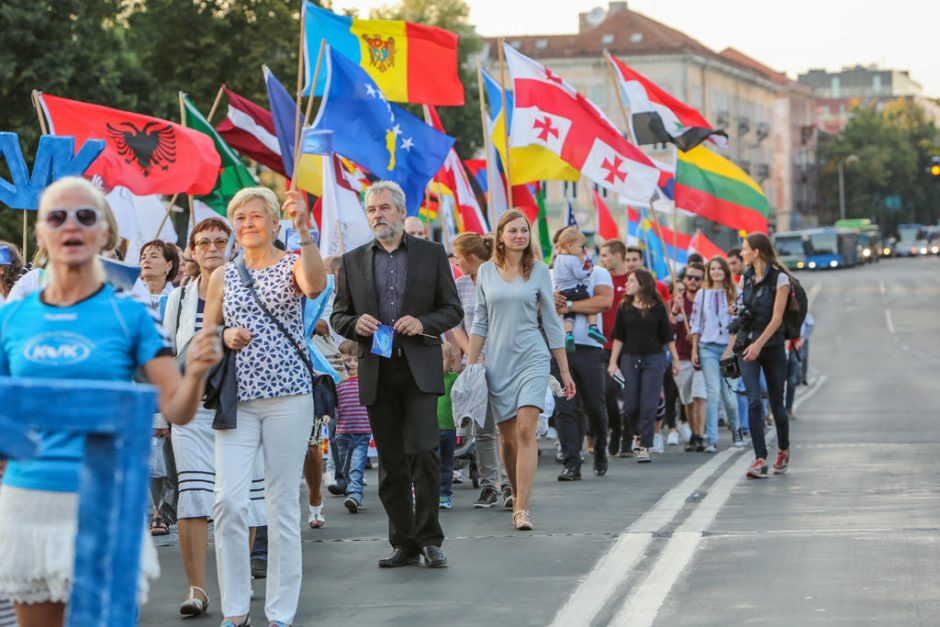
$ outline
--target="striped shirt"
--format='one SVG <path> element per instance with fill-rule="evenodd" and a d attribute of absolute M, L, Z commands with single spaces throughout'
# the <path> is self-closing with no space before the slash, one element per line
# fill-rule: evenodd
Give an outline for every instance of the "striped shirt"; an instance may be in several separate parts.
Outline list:
<path fill-rule="evenodd" d="M 358 377 L 352 376 L 337 385 L 337 396 L 338 400 L 336 417 L 337 423 L 336 434 L 370 434 L 371 430 L 366 407 L 360 403 Z"/>

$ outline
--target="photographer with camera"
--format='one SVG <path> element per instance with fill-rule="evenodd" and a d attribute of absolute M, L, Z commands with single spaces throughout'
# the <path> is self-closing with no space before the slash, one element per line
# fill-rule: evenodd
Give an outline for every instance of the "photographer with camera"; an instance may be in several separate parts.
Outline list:
<path fill-rule="evenodd" d="M 709 261 L 706 267 L 704 288 L 696 292 L 690 325 L 692 348 L 691 358 L 694 365 L 701 368 L 704 375 L 707 393 L 706 406 L 705 434 L 710 447 L 718 447 L 718 418 L 719 402 L 723 402 L 732 434 L 733 445 L 738 448 L 743 447 L 743 434 L 740 426 L 736 399 L 730 381 L 721 381 L 723 377 L 737 378 L 738 373 L 721 368 L 721 360 L 729 345 L 729 328 L 731 321 L 729 307 L 737 301 L 738 290 L 731 277 L 731 272 L 726 259 L 716 256 Z M 728 363 L 736 365 L 734 358 Z"/>
<path fill-rule="evenodd" d="M 756 458 L 746 473 L 747 478 L 767 478 L 767 453 L 762 415 L 760 376 L 762 371 L 766 378 L 769 401 L 778 435 L 778 451 L 774 465 L 774 474 L 781 474 L 786 471 L 789 459 L 789 424 L 784 402 L 784 386 L 787 369 L 783 320 L 789 296 L 791 275 L 778 260 L 770 239 L 763 233 L 752 233 L 744 239 L 741 252 L 746 268 L 741 283 L 742 291 L 735 311 L 736 317 L 728 329 L 732 334 L 729 347 L 722 359 L 731 357 L 732 351 L 740 357 L 740 368 L 748 398 L 748 416 L 752 442 Z"/>

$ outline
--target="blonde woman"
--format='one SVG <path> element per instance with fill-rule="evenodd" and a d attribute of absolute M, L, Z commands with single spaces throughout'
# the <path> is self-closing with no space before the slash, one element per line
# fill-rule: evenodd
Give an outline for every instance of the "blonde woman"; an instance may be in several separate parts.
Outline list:
<path fill-rule="evenodd" d="M 184 424 L 191 419 L 201 399 L 206 370 L 221 359 L 221 348 L 211 325 L 195 336 L 187 357 L 185 375 L 181 376 L 170 347 L 149 307 L 105 283 L 97 256 L 113 238 L 111 211 L 104 197 L 93 185 L 81 178 L 67 177 L 49 186 L 40 199 L 36 231 L 37 242 L 46 249 L 48 285 L 0 309 L 0 376 L 123 381 L 130 381 L 138 367 L 159 390 L 159 409 L 171 424 Z M 83 437 L 63 431 L 43 431 L 41 455 L 31 460 L 9 462 L 0 496 L 0 595 L 14 602 L 21 627 L 62 625 L 71 588 L 77 518 L 79 474 L 84 450 Z M 62 358 L 59 351 L 25 350 L 28 346 L 60 346 L 66 343 L 82 348 L 71 358 Z M 152 576 L 157 570 L 154 550 L 145 546 L 143 561 L 145 572 Z M 143 525 L 143 521 L 129 520 L 126 524 Z"/>
<path fill-rule="evenodd" d="M 566 397 L 570 399 L 575 395 L 575 384 L 569 372 L 563 327 L 555 311 L 555 302 L 551 278 L 547 267 L 535 257 L 528 219 L 520 211 L 512 210 L 503 214 L 498 223 L 493 259 L 479 266 L 477 278 L 477 307 L 471 328 L 468 364 L 477 364 L 485 341 L 487 347 L 486 376 L 493 415 L 499 428 L 503 459 L 512 489 L 514 526 L 520 530 L 533 530 L 529 507 L 529 499 L 537 465 L 537 448 L 535 434 L 539 414 L 544 406 L 552 355 L 558 364 Z M 539 327 L 540 313 L 548 343 L 547 347 Z"/>
<path fill-rule="evenodd" d="M 284 252 L 273 246 L 279 226 L 279 206 L 275 194 L 267 188 L 257 187 L 240 190 L 228 205 L 228 217 L 244 253 L 243 260 L 230 262 L 214 271 L 209 281 L 204 318 L 207 324 L 225 324 L 223 338 L 227 348 L 236 351 L 237 398 L 237 423 L 234 428 L 215 431 L 216 492 L 214 506 L 216 554 L 224 627 L 250 625 L 250 558 L 248 554 L 250 493 L 254 461 L 260 447 L 264 455 L 265 501 L 270 540 L 268 565 L 277 571 L 267 573 L 265 613 L 269 622 L 289 625 L 293 621 L 299 599 L 302 572 L 299 487 L 313 420 L 312 382 L 303 331 L 302 298 L 315 298 L 326 286 L 325 268 L 306 221 L 307 209 L 302 192 L 288 192 L 282 211 L 292 220 L 300 238 L 300 256 Z M 247 286 L 241 278 L 246 274 L 253 284 Z"/>

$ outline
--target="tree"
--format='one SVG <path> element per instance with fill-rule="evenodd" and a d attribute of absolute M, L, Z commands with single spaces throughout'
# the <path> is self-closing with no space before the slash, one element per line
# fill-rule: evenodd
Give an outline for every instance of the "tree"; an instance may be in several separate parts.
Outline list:
<path fill-rule="evenodd" d="M 880 111 L 874 108 L 859 108 L 840 135 L 820 144 L 820 175 L 821 223 L 832 223 L 839 214 L 838 180 L 839 163 L 844 162 L 846 217 L 873 218 L 881 224 L 885 232 L 891 232 L 898 222 L 935 223 L 940 213 L 938 190 L 928 179 L 926 169 L 931 151 L 936 151 L 940 135 L 935 125 L 929 122 L 920 106 L 906 101 L 890 103 Z M 893 213 L 885 207 L 888 197 L 900 197 L 902 210 Z M 859 160 L 845 161 L 851 155 L 857 156 Z"/>
<path fill-rule="evenodd" d="M 469 7 L 464 0 L 402 0 L 399 4 L 370 11 L 371 19 L 389 19 L 402 20 L 441 28 L 456 33 L 460 36 L 458 47 L 459 76 L 464 86 L 465 102 L 464 107 L 437 107 L 446 133 L 456 138 L 455 146 L 462 159 L 471 158 L 483 142 L 479 111 L 479 99 L 476 69 L 468 60 L 482 49 L 482 40 L 469 23 Z M 423 119 L 418 107 L 410 106 L 411 111 Z"/>

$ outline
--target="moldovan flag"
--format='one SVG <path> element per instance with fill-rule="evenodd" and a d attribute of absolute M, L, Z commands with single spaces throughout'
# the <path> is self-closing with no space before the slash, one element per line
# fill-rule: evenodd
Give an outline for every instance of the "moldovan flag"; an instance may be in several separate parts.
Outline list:
<path fill-rule="evenodd" d="M 398 20 L 362 20 L 336 14 L 307 1 L 303 7 L 306 84 L 303 95 L 309 94 L 322 40 L 367 72 L 385 96 L 392 101 L 426 104 L 460 106 L 464 104 L 463 86 L 458 75 L 458 35 L 442 29 Z M 327 84 L 321 61 L 321 69 L 315 91 L 316 95 L 322 95 Z"/>
<path fill-rule="evenodd" d="M 631 113 L 630 126 L 637 144 L 642 145 L 672 142 L 682 151 L 690 150 L 708 139 L 719 145 L 727 145 L 727 135 L 724 131 L 714 129 L 698 111 L 684 104 L 613 56 L 608 54 L 608 58 L 623 90 Z"/>
<path fill-rule="evenodd" d="M 648 203 L 657 188 L 660 171 L 636 146 L 628 142 L 608 118 L 592 103 L 565 81 L 548 69 L 504 44 L 504 49 L 508 66 L 513 79 L 514 97 L 513 116 L 509 141 L 510 147 L 538 145 L 546 148 L 591 181 L 629 199 L 632 203 L 643 204 Z M 515 174 L 510 173 L 515 182 Z"/>
<path fill-rule="evenodd" d="M 162 119 L 43 94 L 38 95 L 52 135 L 75 136 L 77 146 L 89 139 L 100 139 L 106 141 L 106 149 L 84 174 L 89 177 L 100 175 L 107 189 L 122 186 L 139 195 L 187 193 L 198 195 L 207 194 L 212 191 L 218 178 L 221 161 L 212 139 L 205 134 Z"/>
<path fill-rule="evenodd" d="M 700 254 L 707 261 L 717 257 L 727 258 L 726 252 L 713 242 L 707 238 L 701 230 L 698 230 L 690 242 L 688 249 L 690 253 L 694 252 Z"/>
<path fill-rule="evenodd" d="M 737 165 L 702 146 L 684 152 L 678 152 L 675 192 L 675 203 L 677 207 L 736 230 L 767 233 L 768 227 L 769 203 L 759 184 L 750 177 Z"/>

